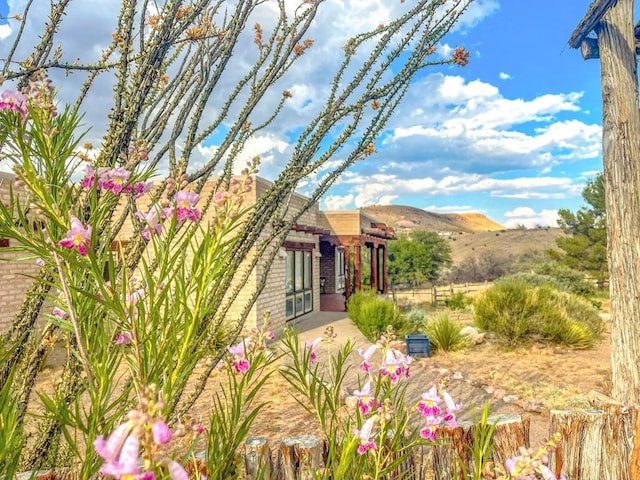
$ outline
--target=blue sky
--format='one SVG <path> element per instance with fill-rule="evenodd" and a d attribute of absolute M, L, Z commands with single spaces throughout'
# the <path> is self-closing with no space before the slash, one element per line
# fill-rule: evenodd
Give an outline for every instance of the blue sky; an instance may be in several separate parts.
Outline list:
<path fill-rule="evenodd" d="M 395 131 L 395 139 L 382 146 L 372 163 L 398 162 L 398 171 L 409 165 L 419 165 L 406 176 L 388 169 L 383 176 L 375 177 L 376 168 L 359 165 L 352 170 L 353 176 L 334 188 L 325 201 L 335 207 L 372 203 L 407 204 L 437 212 L 479 211 L 504 225 L 554 225 L 558 208 L 577 209 L 582 203 L 581 191 L 586 179 L 602 169 L 600 146 L 601 104 L 599 61 L 584 61 L 579 52 L 568 47 L 567 41 L 574 28 L 587 11 L 590 1 L 560 1 L 540 0 L 532 2 L 502 0 L 486 10 L 486 15 L 476 26 L 450 35 L 444 41 L 451 46 L 461 45 L 471 51 L 470 64 L 464 68 L 450 67 L 437 72 L 425 72 L 418 84 L 431 86 L 424 93 L 439 98 L 437 108 L 447 108 L 450 115 L 436 124 L 422 118 Z M 404 111 L 403 118 L 415 118 Z"/>
<path fill-rule="evenodd" d="M 447 56 L 459 45 L 471 51 L 470 64 L 464 68 L 449 66 L 422 72 L 377 144 L 377 153 L 348 171 L 322 200 L 321 209 L 355 208 L 371 204 L 409 205 L 435 212 L 480 212 L 505 226 L 555 225 L 558 208 L 577 209 L 583 203 L 581 192 L 586 180 L 602 169 L 600 68 L 598 60 L 583 61 L 579 51 L 568 48 L 567 39 L 589 7 L 590 0 L 557 1 L 476 0 L 460 25 L 439 44 L 438 55 Z M 305 114 L 314 111 L 329 80 L 321 75 L 330 60 L 327 54 L 343 44 L 349 28 L 375 26 L 401 7 L 398 0 L 325 0 L 323 12 L 318 18 L 315 35 L 318 52 L 305 54 L 305 68 L 315 67 L 320 74 L 295 73 L 286 86 L 295 94 L 284 110 L 281 123 L 248 142 L 246 156 L 260 155 L 263 159 L 262 175 L 273 179 L 293 148 L 293 134 L 303 129 Z M 110 38 L 114 15 L 113 0 L 83 0 L 74 3 L 67 20 L 73 28 L 61 29 L 60 36 L 68 56 L 90 60 Z M 46 21 L 49 0 L 36 0 L 44 8 L 33 11 L 26 34 L 37 38 L 39 21 Z M 101 107 L 109 102 L 109 90 L 105 90 L 104 98 L 95 100 L 86 118 L 94 121 L 93 130 L 99 140 Z M 0 1 L 0 13 L 19 13 L 26 0 Z M 0 59 L 10 44 L 12 27 L 0 25 Z M 76 85 L 73 77 L 60 80 L 61 98 Z M 202 147 L 203 156 L 215 146 L 215 138 Z M 313 186 L 312 178 L 303 193 Z"/>

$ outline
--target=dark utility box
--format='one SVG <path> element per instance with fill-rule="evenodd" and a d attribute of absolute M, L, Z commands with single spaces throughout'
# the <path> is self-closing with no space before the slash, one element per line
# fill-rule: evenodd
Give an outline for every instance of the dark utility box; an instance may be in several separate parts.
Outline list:
<path fill-rule="evenodd" d="M 414 334 L 405 336 L 406 346 L 406 351 L 407 355 L 414 357 L 430 357 L 430 346 L 429 337 L 424 334 Z"/>

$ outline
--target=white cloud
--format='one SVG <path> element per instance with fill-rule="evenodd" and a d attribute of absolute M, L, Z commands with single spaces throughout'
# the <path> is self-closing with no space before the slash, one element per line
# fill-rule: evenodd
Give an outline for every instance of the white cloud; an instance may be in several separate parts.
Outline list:
<path fill-rule="evenodd" d="M 557 221 L 558 215 L 558 210 L 554 210 L 544 209 L 538 212 L 529 207 L 516 207 L 516 208 L 503 214 L 507 220 L 504 224 L 507 228 L 518 228 L 523 225 L 527 228 L 548 227 L 558 227 Z"/>
<path fill-rule="evenodd" d="M 508 75 L 510 74 L 504 72 L 500 72 L 499 74 L 499 78 L 503 80 L 507 80 L 512 79 L 511 75 Z"/>
<path fill-rule="evenodd" d="M 440 213 L 461 213 L 478 212 L 478 209 L 469 205 L 461 205 L 459 206 L 455 205 L 441 206 L 432 205 L 421 208 L 427 212 Z"/>
<path fill-rule="evenodd" d="M 1 24 L 0 27 L 0 40 L 2 40 L 10 36 L 13 30 L 12 29 L 9 24 Z"/>
<path fill-rule="evenodd" d="M 444 169 L 455 172 L 472 172 L 484 174 L 520 170 L 534 170 L 548 173 L 550 168 L 566 162 L 598 158 L 601 153 L 601 126 L 596 124 L 588 124 L 574 118 L 563 118 L 580 111 L 581 92 L 545 94 L 529 99 L 504 97 L 496 86 L 480 80 L 468 81 L 457 75 L 432 74 L 422 79 L 408 95 L 392 124 L 392 129 L 381 143 L 382 150 L 397 163 L 412 163 L 418 169 L 442 174 Z"/>
<path fill-rule="evenodd" d="M 339 210 L 351 208 L 353 207 L 354 196 L 351 194 L 342 196 L 338 195 L 328 195 L 323 198 L 324 210 Z"/>

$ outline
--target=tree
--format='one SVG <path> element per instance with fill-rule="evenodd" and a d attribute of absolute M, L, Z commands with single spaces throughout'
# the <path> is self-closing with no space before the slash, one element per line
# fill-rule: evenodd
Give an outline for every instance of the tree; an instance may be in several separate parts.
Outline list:
<path fill-rule="evenodd" d="M 607 259 L 607 240 L 604 183 L 603 176 L 600 172 L 595 178 L 589 180 L 583 190 L 582 195 L 587 204 L 574 213 L 566 209 L 560 209 L 558 223 L 565 233 L 570 236 L 557 238 L 556 243 L 563 253 L 553 250 L 549 252 L 551 257 L 570 268 L 584 272 L 595 279 L 601 289 L 608 278 Z"/>
<path fill-rule="evenodd" d="M 85 120 L 106 103 L 107 125 L 90 124 L 103 138 L 88 158 L 94 168 L 136 167 L 144 160 L 129 153 L 144 151 L 149 159 L 145 171 L 159 169 L 165 173 L 159 184 L 191 183 L 197 193 L 213 177 L 220 189 L 229 189 L 233 177 L 248 160 L 244 150 L 249 142 L 277 122 L 293 94 L 291 73 L 297 68 L 311 76 L 303 59 L 314 46 L 313 28 L 326 5 L 322 0 L 303 1 L 296 5 L 283 1 L 170 0 L 154 2 L 143 0 L 122 2 L 120 9 L 114 9 L 114 34 L 98 42 L 104 47 L 97 58 L 88 58 L 90 50 L 68 53 L 60 39 L 64 33 L 85 25 L 87 18 L 78 18 L 73 1 L 24 1 L 24 11 L 13 18 L 24 26 L 42 20 L 38 38 L 26 36 L 22 28 L 16 28 L 12 46 L 9 39 L 3 40 L 3 79 L 25 89 L 30 79 L 50 77 L 75 113 L 89 112 Z M 289 230 L 350 165 L 375 153 L 375 143 L 417 72 L 429 66 L 454 63 L 465 66 L 469 55 L 459 47 L 451 58 L 435 58 L 436 47 L 473 0 L 418 0 L 386 23 L 348 39 L 342 47 L 342 57 L 328 79 L 325 97 L 316 99 L 322 106 L 298 134 L 287 162 L 276 175 L 273 185 L 262 195 L 242 229 L 225 266 L 226 273 L 207 300 L 206 308 L 211 312 L 196 341 L 203 342 L 214 337 L 224 323 L 241 285 L 260 260 L 259 283 L 240 318 L 231 319 L 237 336 L 268 275 L 268 268 Z M 17 395 L 21 404 L 26 404 L 56 327 L 49 323 L 41 333 L 35 325 L 47 294 L 56 285 L 48 273 L 42 272 L 27 295 L 6 340 L 14 346 L 3 371 L 16 364 L 28 366 Z M 69 405 L 82 394 L 86 380 L 77 374 L 78 344 L 66 336 L 68 360 L 55 394 Z M 63 431 L 59 423 L 45 417 L 37 427 L 39 434 L 31 448 L 29 467 L 39 468 L 54 452 Z M 97 249 L 108 249 L 127 219 L 142 228 L 131 203 L 121 212 L 116 205 L 103 217 Z M 195 392 L 173 398 L 175 417 L 184 414 L 199 397 L 216 361 L 195 380 Z M 310 175 L 322 170 L 324 174 L 306 204 L 294 211 L 287 200 Z M 127 245 L 119 268 L 135 271 L 146 245 L 141 237 Z M 92 216 L 92 207 L 81 194 L 71 203 L 83 218 Z M 69 77 L 82 81 L 75 93 L 65 89 Z M 247 257 L 252 259 L 248 269 L 238 268 Z M 6 373 L 0 373 L 0 388 L 8 381 Z M 202 154 L 207 142 L 215 145 Z M 254 247 L 258 253 L 252 257 L 248 254 Z"/>
<path fill-rule="evenodd" d="M 416 286 L 427 281 L 433 283 L 437 281 L 442 268 L 451 265 L 451 250 L 447 242 L 435 232 L 423 231 L 417 231 L 407 235 L 400 236 L 398 240 L 388 243 L 388 271 L 392 284 L 406 283 Z"/>

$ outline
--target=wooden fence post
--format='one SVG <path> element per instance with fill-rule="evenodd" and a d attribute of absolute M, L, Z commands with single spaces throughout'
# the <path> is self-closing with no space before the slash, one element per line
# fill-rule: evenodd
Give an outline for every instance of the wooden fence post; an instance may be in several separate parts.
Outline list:
<path fill-rule="evenodd" d="M 415 463 L 421 466 L 420 471 L 427 471 L 433 469 L 433 480 L 451 480 L 456 472 L 459 478 L 463 478 L 461 470 L 461 464 L 465 466 L 467 472 L 471 472 L 474 466 L 470 448 L 473 444 L 473 424 L 465 422 L 453 429 L 445 428 L 438 429 L 436 440 L 442 444 L 427 449 Z M 495 447 L 491 458 L 494 462 L 503 464 L 509 458 L 519 454 L 519 447 L 530 447 L 530 420 L 529 416 L 511 415 L 502 415 L 488 419 L 489 424 L 497 423 L 493 436 Z"/>
<path fill-rule="evenodd" d="M 550 430 L 551 434 L 558 432 L 562 435 L 557 451 L 551 453 L 549 467 L 557 475 L 563 474 L 572 480 L 635 480 L 639 478 L 638 449 L 640 445 L 635 445 L 638 434 L 636 428 L 639 406 L 627 407 L 603 395 L 592 393 L 590 397 L 591 402 L 597 409 L 576 412 L 564 411 L 551 411 Z"/>
<path fill-rule="evenodd" d="M 280 446 L 278 458 L 277 477 L 280 480 L 308 480 L 313 479 L 316 471 L 324 466 L 324 458 L 325 446 L 324 442 L 312 435 L 303 435 L 285 439 Z"/>
<path fill-rule="evenodd" d="M 245 456 L 244 461 L 247 477 L 253 480 L 263 478 L 267 479 L 271 478 L 272 468 L 271 452 L 266 437 L 255 437 L 248 439 L 245 443 Z"/>

